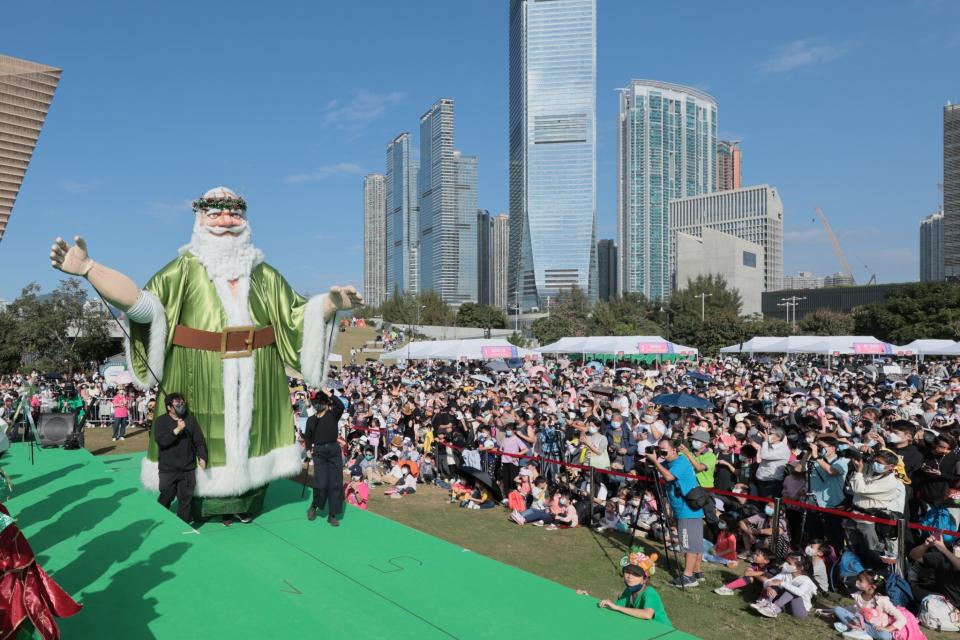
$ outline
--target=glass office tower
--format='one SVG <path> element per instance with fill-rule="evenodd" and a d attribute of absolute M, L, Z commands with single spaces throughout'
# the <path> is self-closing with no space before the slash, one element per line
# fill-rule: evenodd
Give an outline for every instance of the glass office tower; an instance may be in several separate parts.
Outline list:
<path fill-rule="evenodd" d="M 578 286 L 594 300 L 597 294 L 596 235 L 596 0 L 511 0 L 509 20 L 509 193 L 510 209 L 509 308 L 545 307 L 545 298 L 557 295 L 558 290 Z"/>
<path fill-rule="evenodd" d="M 418 260 L 417 253 L 419 238 L 419 200 L 417 192 L 418 161 L 412 159 L 410 133 L 404 132 L 396 137 L 386 148 L 386 197 L 387 203 L 386 226 L 386 297 L 399 293 L 418 291 Z"/>
<path fill-rule="evenodd" d="M 672 280 L 670 253 L 670 200 L 716 191 L 717 123 L 717 103 L 712 97 L 699 90 L 679 85 L 649 80 L 632 80 L 629 86 L 621 91 L 618 172 L 618 225 L 620 256 L 619 284 L 621 292 L 639 292 L 651 299 L 662 299 L 670 296 Z"/>

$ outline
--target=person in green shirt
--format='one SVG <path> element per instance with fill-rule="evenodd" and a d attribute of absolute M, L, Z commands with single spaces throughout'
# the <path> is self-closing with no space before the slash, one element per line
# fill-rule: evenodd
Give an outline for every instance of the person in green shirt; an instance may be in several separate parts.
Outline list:
<path fill-rule="evenodd" d="M 672 627 L 672 623 L 667 615 L 659 594 L 648 584 L 649 578 L 646 571 L 643 567 L 633 564 L 627 564 L 623 570 L 623 576 L 625 587 L 618 600 L 614 601 L 606 599 L 599 601 L 598 607 L 619 612 L 632 617 L 647 620 L 651 620 Z M 588 595 L 584 591 L 577 591 L 581 594 Z"/>
<path fill-rule="evenodd" d="M 679 449 L 680 453 L 686 456 L 694 468 L 699 486 L 708 489 L 714 488 L 714 473 L 717 463 L 717 458 L 715 454 L 710 448 L 710 436 L 708 432 L 703 430 L 696 430 L 690 435 L 690 440 L 693 451 L 682 445 Z"/>

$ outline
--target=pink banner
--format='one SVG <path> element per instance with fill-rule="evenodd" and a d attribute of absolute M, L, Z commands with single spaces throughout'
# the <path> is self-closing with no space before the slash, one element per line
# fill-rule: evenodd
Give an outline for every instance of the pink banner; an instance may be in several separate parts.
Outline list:
<path fill-rule="evenodd" d="M 882 354 L 886 353 L 886 346 L 882 343 L 853 343 L 853 349 L 856 354 Z"/>
<path fill-rule="evenodd" d="M 517 357 L 517 351 L 516 347 L 496 346 L 489 346 L 487 347 L 481 347 L 481 355 L 483 359 L 513 358 Z"/>
<path fill-rule="evenodd" d="M 641 354 L 664 354 L 669 353 L 669 344 L 665 342 L 654 343 L 644 342 L 636 344 L 637 351 Z"/>

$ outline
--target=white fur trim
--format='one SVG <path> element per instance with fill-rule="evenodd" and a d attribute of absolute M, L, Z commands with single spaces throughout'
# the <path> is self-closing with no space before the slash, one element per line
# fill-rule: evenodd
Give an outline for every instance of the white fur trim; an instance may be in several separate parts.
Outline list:
<path fill-rule="evenodd" d="M 147 352 L 148 367 L 145 380 L 140 379 L 132 363 L 130 337 L 130 318 L 124 313 L 123 321 L 125 329 L 124 346 L 127 367 L 134 379 L 134 384 L 142 390 L 148 390 L 162 380 L 155 377 L 154 373 L 162 378 L 165 361 L 166 341 L 168 331 L 165 313 L 162 303 L 154 294 L 146 290 L 142 290 L 134 306 L 137 318 L 144 318 L 142 324 L 150 323 L 150 329 Z"/>
<path fill-rule="evenodd" d="M 336 314 L 329 320 L 324 319 L 324 308 L 328 298 L 328 294 L 321 294 L 310 298 L 305 309 L 302 347 L 300 355 L 301 372 L 308 385 L 312 387 L 320 387 L 324 382 L 329 364 L 327 358 Z"/>
<path fill-rule="evenodd" d="M 240 495 L 252 489 L 259 488 L 278 478 L 295 476 L 302 471 L 301 447 L 295 444 L 285 447 L 275 449 L 263 456 L 246 460 L 246 465 L 242 468 L 234 466 L 208 467 L 204 470 L 196 469 L 197 485 L 195 495 L 199 497 L 224 497 Z M 148 490 L 159 491 L 159 480 L 158 463 L 144 457 L 141 466 L 141 483 Z"/>

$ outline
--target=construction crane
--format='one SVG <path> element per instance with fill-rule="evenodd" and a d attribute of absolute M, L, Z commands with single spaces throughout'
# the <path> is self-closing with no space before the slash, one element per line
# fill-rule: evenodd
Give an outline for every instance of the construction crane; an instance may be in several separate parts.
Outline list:
<path fill-rule="evenodd" d="M 820 207 L 816 205 L 815 210 L 825 228 L 832 245 L 835 256 L 840 264 L 842 273 L 853 279 L 852 270 L 841 248 L 838 240 L 827 218 Z"/>

